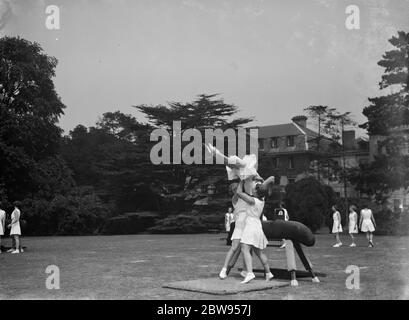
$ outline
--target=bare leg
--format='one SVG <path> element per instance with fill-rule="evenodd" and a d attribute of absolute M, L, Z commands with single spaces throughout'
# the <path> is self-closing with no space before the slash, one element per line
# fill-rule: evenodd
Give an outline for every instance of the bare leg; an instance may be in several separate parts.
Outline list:
<path fill-rule="evenodd" d="M 246 266 L 247 273 L 252 273 L 253 271 L 252 260 L 252 256 L 250 252 L 250 246 L 246 244 L 242 244 L 241 247 L 241 248 L 244 258 Z"/>
<path fill-rule="evenodd" d="M 355 244 L 355 239 L 353 233 L 350 233 L 351 241 L 352 239 L 352 244 Z"/>
<path fill-rule="evenodd" d="M 373 246 L 373 241 L 372 243 L 373 239 L 373 233 L 371 232 L 369 232 L 369 243 L 371 246 L 372 248 Z"/>
<path fill-rule="evenodd" d="M 14 236 L 15 240 L 15 249 L 18 250 L 19 250 L 20 246 L 20 243 L 19 236 L 17 235 Z"/>
<path fill-rule="evenodd" d="M 237 250 L 235 250 L 229 261 L 228 261 L 226 269 L 227 269 L 227 275 L 235 265 L 241 253 L 241 249 L 238 245 Z M 227 255 L 226 258 L 227 260 Z"/>
<path fill-rule="evenodd" d="M 238 256 L 234 259 L 237 261 L 237 259 L 240 253 L 240 240 L 234 239 L 236 240 L 232 240 L 232 245 L 227 254 L 226 253 L 225 261 L 223 267 L 227 269 L 230 263 L 229 263 L 235 255 L 236 253 L 237 255 Z M 234 267 L 234 264 L 233 265 Z"/>
<path fill-rule="evenodd" d="M 255 276 L 253 272 L 252 263 L 252 255 L 250 251 L 252 246 L 245 244 L 242 243 L 242 246 L 241 246 L 243 254 L 245 261 L 247 273 L 244 280 L 240 283 L 244 284 L 247 283 L 253 279 L 255 278 Z"/>
<path fill-rule="evenodd" d="M 263 251 L 257 248 L 254 248 L 253 251 L 257 256 L 261 262 L 264 268 L 265 272 L 266 275 L 270 273 L 270 268 L 269 266 L 267 257 Z"/>

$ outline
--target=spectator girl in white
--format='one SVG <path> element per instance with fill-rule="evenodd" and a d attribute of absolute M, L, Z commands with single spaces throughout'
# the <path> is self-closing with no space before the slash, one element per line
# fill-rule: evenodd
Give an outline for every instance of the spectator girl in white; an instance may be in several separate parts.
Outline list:
<path fill-rule="evenodd" d="M 0 254 L 1 254 L 2 236 L 4 236 L 5 226 L 5 221 L 6 215 L 5 211 L 1 209 L 1 206 L 0 208 Z M 1 205 L 1 202 L 0 204 Z"/>
<path fill-rule="evenodd" d="M 225 215 L 225 230 L 228 234 L 230 231 L 230 226 L 233 221 L 234 221 L 234 217 L 231 206 L 230 208 L 229 206 L 228 211 Z"/>
<path fill-rule="evenodd" d="M 350 245 L 350 247 L 356 247 L 354 235 L 358 233 L 358 215 L 356 211 L 356 207 L 355 205 L 351 205 L 349 208 L 348 224 L 348 228 L 349 234 L 351 238 L 352 242 Z"/>
<path fill-rule="evenodd" d="M 341 220 L 341 216 L 335 204 L 334 206 L 333 204 L 332 209 L 333 215 L 332 213 L 333 223 L 332 232 L 335 236 L 336 243 L 332 246 L 334 247 L 338 247 L 342 246 L 342 242 L 340 240 L 339 233 L 343 231 L 342 228 Z"/>
<path fill-rule="evenodd" d="M 14 204 L 14 209 L 11 215 L 11 223 L 7 226 L 11 229 L 10 231 L 10 235 L 14 240 L 15 245 L 13 251 L 10 252 L 13 254 L 17 254 L 21 252 L 20 238 L 21 234 L 20 220 L 20 216 L 21 214 L 19 208 L 20 204 L 17 200 Z"/>
<path fill-rule="evenodd" d="M 359 221 L 360 229 L 361 231 L 366 233 L 366 236 L 368 240 L 369 245 L 367 246 L 372 247 L 374 247 L 373 240 L 373 233 L 375 230 L 376 225 L 372 210 L 366 206 L 361 210 L 360 219 L 360 223 Z"/>

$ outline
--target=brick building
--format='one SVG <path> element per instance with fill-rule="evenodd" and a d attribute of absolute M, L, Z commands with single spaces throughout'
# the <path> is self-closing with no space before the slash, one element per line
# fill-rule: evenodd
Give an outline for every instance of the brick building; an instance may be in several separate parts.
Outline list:
<path fill-rule="evenodd" d="M 280 177 L 279 186 L 282 193 L 286 185 L 308 176 L 320 176 L 320 180 L 324 183 L 329 185 L 342 197 L 345 193 L 345 186 L 343 181 L 340 181 L 336 173 L 329 165 L 325 168 L 321 168 L 318 174 L 317 163 L 317 159 L 327 159 L 338 165 L 339 168 L 343 168 L 345 161 L 345 168 L 352 167 L 356 167 L 362 162 L 368 161 L 369 157 L 369 153 L 368 142 L 362 139 L 355 139 L 355 131 L 344 131 L 343 136 L 344 149 L 342 153 L 340 146 L 335 144 L 331 139 L 322 136 L 318 145 L 317 141 L 318 133 L 308 128 L 307 127 L 307 117 L 303 116 L 297 116 L 292 118 L 290 123 L 258 127 L 259 147 L 259 171 L 262 176 L 274 175 Z M 353 186 L 346 184 L 346 190 L 348 197 L 356 197 L 360 196 L 356 191 Z"/>

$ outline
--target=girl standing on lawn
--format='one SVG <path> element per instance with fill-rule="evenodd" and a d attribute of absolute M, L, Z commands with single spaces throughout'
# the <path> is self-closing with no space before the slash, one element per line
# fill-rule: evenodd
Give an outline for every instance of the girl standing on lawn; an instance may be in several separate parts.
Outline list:
<path fill-rule="evenodd" d="M 356 207 L 355 205 L 351 205 L 349 208 L 349 212 L 348 223 L 349 234 L 352 240 L 352 242 L 350 245 L 350 247 L 356 247 L 354 236 L 354 234 L 357 234 L 358 232 L 358 215 L 356 212 Z"/>
<path fill-rule="evenodd" d="M 332 207 L 332 212 L 333 212 L 332 216 L 333 220 L 333 224 L 332 233 L 336 235 L 335 236 L 336 244 L 333 245 L 333 247 L 338 247 L 342 246 L 342 242 L 340 240 L 339 233 L 343 231 L 342 229 L 341 220 L 341 216 L 335 204 Z"/>
<path fill-rule="evenodd" d="M 7 226 L 11 229 L 10 231 L 10 235 L 14 240 L 14 250 L 11 251 L 12 254 L 17 254 L 21 252 L 22 252 L 20 242 L 21 231 L 20 222 L 20 216 L 21 214 L 19 208 L 20 204 L 17 200 L 14 204 L 14 209 L 11 215 L 11 223 Z"/>
<path fill-rule="evenodd" d="M 267 282 L 273 278 L 273 274 L 271 273 L 267 258 L 263 251 L 267 247 L 268 241 L 262 229 L 261 216 L 264 206 L 264 197 L 266 193 L 261 184 L 257 184 L 253 191 L 253 197 L 244 192 L 242 184 L 239 184 L 237 191 L 237 196 L 248 204 L 247 209 L 247 216 L 246 221 L 241 238 L 241 249 L 245 260 L 245 264 L 247 272 L 245 279 L 241 283 L 247 283 L 256 277 L 253 272 L 253 268 L 251 250 L 255 253 L 260 260 L 264 268 Z"/>
<path fill-rule="evenodd" d="M 369 243 L 368 247 L 374 247 L 373 240 L 373 233 L 375 230 L 376 225 L 374 217 L 372 211 L 366 206 L 361 210 L 360 221 L 359 223 L 361 231 L 366 233 L 366 237 L 367 237 Z"/>
<path fill-rule="evenodd" d="M 223 267 L 219 274 L 219 279 L 226 279 L 231 267 L 229 264 L 233 259 L 235 264 L 237 260 L 240 252 L 240 241 L 245 224 L 247 214 L 246 210 L 247 206 L 246 202 L 242 199 L 238 197 L 237 192 L 238 187 L 235 187 L 234 194 L 232 199 L 232 203 L 234 208 L 234 215 L 235 225 L 234 230 L 231 237 L 231 247 L 226 255 Z M 239 186 L 241 186 L 243 182 L 239 182 Z"/>
<path fill-rule="evenodd" d="M 0 208 L 0 253 L 1 255 L 2 240 L 2 236 L 4 236 L 5 227 L 5 223 L 6 215 L 5 211 L 1 209 L 1 207 Z M 1 205 L 1 202 L 0 204 Z"/>

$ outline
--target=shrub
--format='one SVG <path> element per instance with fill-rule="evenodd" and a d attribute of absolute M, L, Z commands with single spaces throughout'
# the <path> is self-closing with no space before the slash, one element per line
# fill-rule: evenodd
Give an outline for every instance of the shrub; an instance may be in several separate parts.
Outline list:
<path fill-rule="evenodd" d="M 104 234 L 134 234 L 142 232 L 146 230 L 154 225 L 157 218 L 157 214 L 147 212 L 137 213 L 128 213 L 108 219 L 104 226 L 103 231 Z"/>
<path fill-rule="evenodd" d="M 285 203 L 291 219 L 302 223 L 309 227 L 313 232 L 321 228 L 324 222 L 328 221 L 328 217 L 331 216 L 331 207 L 336 201 L 336 194 L 330 187 L 322 184 L 317 180 L 315 178 L 309 177 L 287 185 L 286 188 Z"/>
<path fill-rule="evenodd" d="M 67 195 L 63 195 L 57 194 L 49 201 L 42 199 L 25 199 L 22 203 L 22 216 L 27 222 L 24 233 L 31 235 L 81 235 L 98 233 L 104 222 L 109 216 L 110 208 L 100 202 L 99 198 L 95 194 L 91 188 L 79 188 L 73 190 Z"/>
<path fill-rule="evenodd" d="M 168 217 L 159 221 L 155 226 L 149 229 L 150 232 L 160 234 L 158 233 L 167 234 L 186 234 L 199 233 L 207 231 L 206 225 L 201 220 L 199 216 L 188 215 L 184 214 L 179 214 L 179 215 Z"/>

